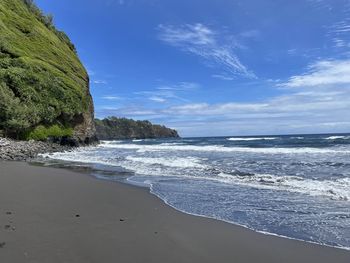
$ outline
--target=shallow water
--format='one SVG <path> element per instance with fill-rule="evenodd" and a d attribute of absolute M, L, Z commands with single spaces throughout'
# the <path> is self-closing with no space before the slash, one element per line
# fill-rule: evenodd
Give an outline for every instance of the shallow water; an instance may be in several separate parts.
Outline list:
<path fill-rule="evenodd" d="M 104 141 L 97 147 L 84 148 L 71 152 L 46 155 L 50 160 L 61 160 L 71 165 L 92 164 L 106 170 L 118 170 L 129 183 L 149 186 L 152 192 L 170 205 L 184 212 L 218 219 L 242 225 L 261 232 L 274 234 L 337 247 L 350 248 L 350 135 L 331 135 L 313 135 L 246 137 L 191 138 L 167 140 Z M 114 180 L 119 179 L 108 173 L 95 175 L 104 179 Z"/>

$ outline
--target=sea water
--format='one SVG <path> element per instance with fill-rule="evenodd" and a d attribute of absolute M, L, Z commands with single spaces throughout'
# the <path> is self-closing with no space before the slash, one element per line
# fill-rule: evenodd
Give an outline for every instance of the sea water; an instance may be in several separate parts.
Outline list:
<path fill-rule="evenodd" d="M 349 249 L 350 245 L 350 135 L 339 135 L 330 134 L 326 135 L 261 136 L 241 137 L 217 137 L 205 138 L 157 139 L 115 141 L 103 141 L 98 146 L 78 149 L 71 152 L 50 154 L 43 157 L 67 162 L 71 165 L 82 165 L 82 163 L 98 166 L 102 169 L 120 171 L 116 174 L 110 173 L 106 174 L 96 173 L 97 177 L 109 180 L 117 180 L 121 178 L 129 183 L 149 187 L 151 192 L 173 207 L 186 213 L 208 217 L 244 226 L 257 231 L 321 244 Z"/>

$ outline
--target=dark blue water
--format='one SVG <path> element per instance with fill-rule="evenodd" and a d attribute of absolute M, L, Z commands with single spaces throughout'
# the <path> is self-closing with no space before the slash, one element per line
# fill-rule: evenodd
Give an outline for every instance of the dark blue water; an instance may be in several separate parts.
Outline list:
<path fill-rule="evenodd" d="M 51 159 L 89 163 L 124 172 L 129 183 L 149 186 L 153 193 L 175 208 L 188 213 L 219 219 L 248 227 L 257 231 L 274 234 L 337 247 L 350 248 L 350 135 L 329 135 L 318 135 L 268 136 L 193 138 L 162 140 L 107 141 L 96 147 L 87 148 L 67 153 L 59 153 L 48 155 Z M 97 175 L 104 178 L 113 180 L 118 178 L 109 175 Z"/>

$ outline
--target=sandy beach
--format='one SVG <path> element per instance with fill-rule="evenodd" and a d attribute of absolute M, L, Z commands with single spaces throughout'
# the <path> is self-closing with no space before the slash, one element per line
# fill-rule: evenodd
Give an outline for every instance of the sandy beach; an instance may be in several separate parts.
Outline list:
<path fill-rule="evenodd" d="M 32 166 L 23 162 L 0 162 L 0 262 L 12 263 L 23 262 L 50 263 L 67 262 L 71 263 L 104 262 L 192 262 L 306 262 L 310 263 L 335 262 L 350 262 L 350 251 L 338 249 L 256 233 L 241 227 L 219 221 L 188 215 L 177 211 L 167 205 L 144 189 L 119 183 L 98 180 L 90 176 L 62 169 L 49 168 Z"/>

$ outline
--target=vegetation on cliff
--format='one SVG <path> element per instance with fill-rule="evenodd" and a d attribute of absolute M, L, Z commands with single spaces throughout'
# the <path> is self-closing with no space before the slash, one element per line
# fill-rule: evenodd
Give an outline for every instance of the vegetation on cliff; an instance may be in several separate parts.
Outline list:
<path fill-rule="evenodd" d="M 65 33 L 57 30 L 53 25 L 52 16 L 43 14 L 34 4 L 32 0 L 0 0 L 0 130 L 5 135 L 12 137 L 33 138 L 60 135 L 68 136 L 78 134 L 82 140 L 86 137 L 93 136 L 94 131 L 93 122 L 93 110 L 92 99 L 89 92 L 89 81 L 88 74 L 77 56 L 75 48 Z"/>
<path fill-rule="evenodd" d="M 155 125 L 148 121 L 135 121 L 130 119 L 113 117 L 109 117 L 102 120 L 95 119 L 95 122 L 97 134 L 97 137 L 102 140 L 132 139 L 158 138 L 164 138 L 179 137 L 177 131 L 160 125 Z"/>

